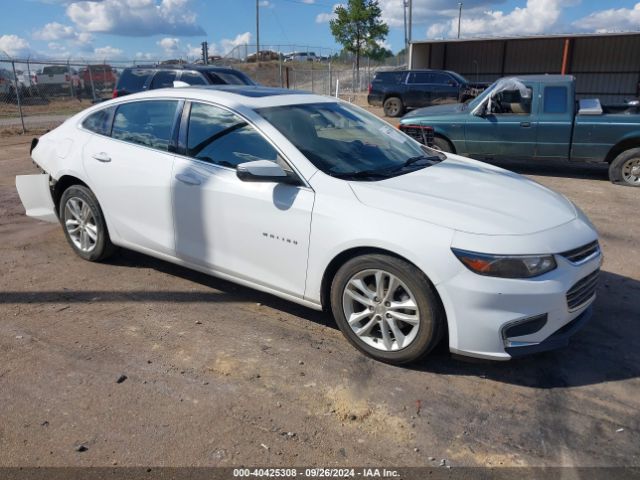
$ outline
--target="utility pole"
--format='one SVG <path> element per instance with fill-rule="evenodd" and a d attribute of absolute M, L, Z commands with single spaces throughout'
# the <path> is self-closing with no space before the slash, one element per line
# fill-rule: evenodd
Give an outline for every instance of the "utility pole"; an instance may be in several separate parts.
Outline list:
<path fill-rule="evenodd" d="M 256 0 L 256 62 L 260 61 L 259 60 L 260 43 L 259 32 L 259 1 L 261 0 Z"/>
<path fill-rule="evenodd" d="M 412 0 L 408 0 L 408 43 L 411 43 L 412 39 Z"/>
<path fill-rule="evenodd" d="M 461 22 L 461 16 L 463 4 L 462 2 L 458 2 L 459 11 L 458 22 L 457 38 L 459 39 L 460 38 Z"/>
<path fill-rule="evenodd" d="M 405 54 L 409 53 L 408 52 L 408 42 L 407 21 L 407 0 L 403 0 L 404 21 L 404 36 L 405 50 Z"/>

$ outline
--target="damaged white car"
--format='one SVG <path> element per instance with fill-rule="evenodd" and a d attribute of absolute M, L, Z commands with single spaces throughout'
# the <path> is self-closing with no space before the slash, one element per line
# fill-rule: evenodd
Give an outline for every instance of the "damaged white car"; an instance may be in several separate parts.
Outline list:
<path fill-rule="evenodd" d="M 476 161 L 429 149 L 358 107 L 327 97 L 264 87 L 167 88 L 104 102 L 78 114 L 34 143 L 31 155 L 44 174 L 17 177 L 16 184 L 28 216 L 60 223 L 72 249 L 85 260 L 100 261 L 122 246 L 276 295 L 312 308 L 330 310 L 348 341 L 370 356 L 393 364 L 413 361 L 430 351 L 445 335 L 451 352 L 500 360 L 561 346 L 587 320 L 595 294 L 601 257 L 596 230 L 582 212 L 565 197 L 519 175 Z"/>

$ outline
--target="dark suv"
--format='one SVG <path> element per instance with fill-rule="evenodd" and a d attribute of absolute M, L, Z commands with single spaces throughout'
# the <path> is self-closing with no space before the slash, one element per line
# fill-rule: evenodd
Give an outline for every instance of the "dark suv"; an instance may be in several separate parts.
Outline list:
<path fill-rule="evenodd" d="M 193 85 L 218 85 L 222 84 L 241 85 L 255 85 L 255 82 L 242 72 L 231 68 L 206 66 L 202 65 L 164 65 L 162 66 L 141 66 L 125 68 L 120 76 L 113 93 L 113 98 L 148 90 L 169 87 L 173 87 L 173 81 L 181 81 Z"/>
<path fill-rule="evenodd" d="M 405 70 L 401 71 L 394 71 L 378 72 L 369 86 L 368 104 L 376 106 L 383 106 L 385 115 L 392 117 L 401 116 L 407 108 L 416 108 L 441 104 L 462 102 L 474 97 L 484 89 L 489 84 L 473 84 L 455 72 L 439 70 Z"/>

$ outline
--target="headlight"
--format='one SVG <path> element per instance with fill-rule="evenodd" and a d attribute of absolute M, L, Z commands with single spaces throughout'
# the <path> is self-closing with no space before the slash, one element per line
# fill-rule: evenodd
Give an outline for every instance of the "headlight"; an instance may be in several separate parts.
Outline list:
<path fill-rule="evenodd" d="M 557 266 L 553 255 L 498 255 L 478 253 L 452 248 L 453 252 L 460 261 L 470 270 L 480 275 L 507 278 L 530 278 L 538 276 L 555 269 Z"/>

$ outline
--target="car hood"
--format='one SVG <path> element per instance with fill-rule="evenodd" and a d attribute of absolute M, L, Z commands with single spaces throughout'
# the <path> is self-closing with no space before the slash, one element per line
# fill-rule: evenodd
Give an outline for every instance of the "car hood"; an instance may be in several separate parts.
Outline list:
<path fill-rule="evenodd" d="M 359 200 L 365 205 L 468 233 L 492 235 L 522 235 L 546 230 L 571 221 L 577 217 L 576 209 L 565 197 L 533 181 L 512 172 L 480 162 L 453 155 L 441 163 L 407 174 L 377 182 L 350 182 L 351 187 Z"/>
<path fill-rule="evenodd" d="M 456 103 L 452 104 L 446 104 L 427 107 L 416 109 L 411 111 L 401 118 L 401 122 L 406 124 L 405 120 L 417 119 L 419 117 L 430 117 L 457 114 L 461 112 L 464 104 L 460 103 Z"/>

